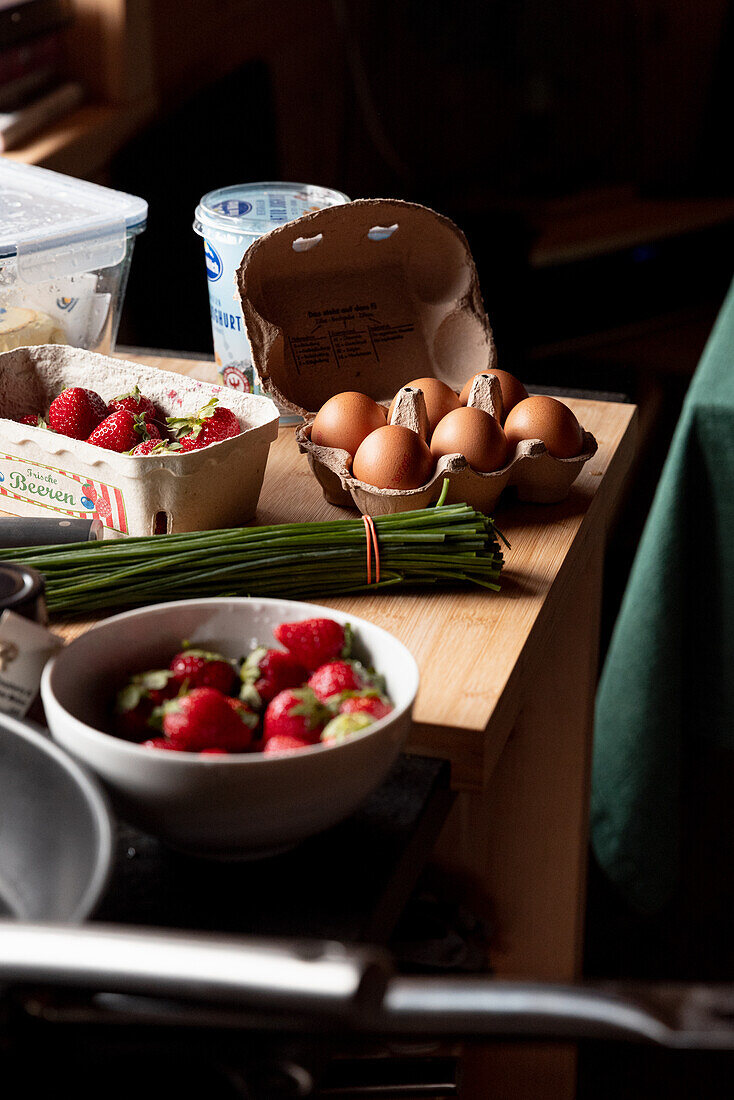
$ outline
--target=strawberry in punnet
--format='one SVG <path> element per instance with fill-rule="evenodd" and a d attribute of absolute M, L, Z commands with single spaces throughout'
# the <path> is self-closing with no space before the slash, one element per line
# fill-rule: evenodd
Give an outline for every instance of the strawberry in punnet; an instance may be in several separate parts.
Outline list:
<path fill-rule="evenodd" d="M 275 735 L 266 742 L 263 748 L 263 754 L 268 754 L 291 753 L 313 746 L 313 741 L 287 735 Z"/>
<path fill-rule="evenodd" d="M 163 422 L 163 417 L 152 400 L 142 394 L 137 385 L 131 391 L 114 398 L 108 403 L 110 411 L 126 410 L 135 414 L 144 416 L 146 420 Z"/>
<path fill-rule="evenodd" d="M 322 665 L 339 658 L 348 658 L 351 648 L 351 629 L 347 623 L 345 627 L 331 619 L 315 618 L 298 622 L 278 624 L 273 631 L 275 637 L 308 671 L 315 671 Z"/>
<path fill-rule="evenodd" d="M 359 692 L 371 683 L 371 676 L 359 662 L 339 660 L 329 662 L 319 667 L 311 676 L 308 681 L 308 685 L 322 702 L 345 692 Z"/>
<path fill-rule="evenodd" d="M 306 669 L 287 651 L 258 647 L 250 653 L 240 672 L 242 683 L 240 697 L 253 705 L 256 709 L 273 699 L 278 693 L 285 689 L 302 685 L 308 676 Z"/>
<path fill-rule="evenodd" d="M 236 672 L 231 662 L 219 654 L 193 648 L 188 648 L 177 654 L 172 660 L 169 667 L 172 675 L 179 686 L 186 685 L 187 689 L 202 687 L 214 688 L 226 695 L 231 694 L 236 682 Z"/>
<path fill-rule="evenodd" d="M 236 702 L 212 687 L 199 687 L 186 694 L 166 702 L 161 709 L 162 714 L 163 732 L 175 748 L 191 751 L 199 751 L 210 748 L 219 748 L 237 752 L 245 751 L 250 747 L 258 720 L 257 716 L 242 703 L 236 708 L 230 704 Z"/>
<path fill-rule="evenodd" d="M 48 429 L 48 425 L 41 414 L 31 413 L 20 418 L 17 422 L 26 425 L 39 427 L 44 429 Z"/>
<path fill-rule="evenodd" d="M 109 412 L 106 404 L 100 396 L 94 391 L 78 387 L 69 387 L 62 391 L 49 406 L 48 422 L 51 429 L 60 434 L 79 440 L 87 440 L 94 431 L 108 416 Z"/>
<path fill-rule="evenodd" d="M 393 707 L 386 698 L 375 691 L 367 691 L 348 695 L 340 702 L 339 709 L 340 714 L 365 714 L 377 721 L 393 711 Z"/>
<path fill-rule="evenodd" d="M 321 736 L 321 741 L 327 743 L 339 742 L 345 740 L 352 734 L 367 728 L 374 723 L 374 719 L 365 714 L 339 714 L 330 720 L 323 730 Z"/>
<path fill-rule="evenodd" d="M 132 450 L 139 443 L 152 438 L 159 439 L 160 433 L 155 425 L 148 422 L 141 416 L 132 413 L 126 410 L 119 410 L 105 418 L 88 437 L 87 442 L 100 447 L 120 453 Z"/>
<path fill-rule="evenodd" d="M 194 416 L 184 417 L 167 417 L 167 425 L 170 431 L 186 450 L 200 449 L 214 443 L 239 435 L 242 429 L 236 415 L 226 407 L 219 405 L 217 397 L 212 397 L 209 402 L 200 408 Z"/>
<path fill-rule="evenodd" d="M 226 407 L 221 406 L 215 408 L 211 415 L 205 419 L 197 436 L 198 447 L 202 448 L 209 445 L 241 434 L 241 427 L 239 421 L 234 413 Z"/>
<path fill-rule="evenodd" d="M 196 438 L 190 435 L 187 435 L 179 438 L 176 442 L 178 449 L 183 453 L 200 449 L 199 448 Z"/>
<path fill-rule="evenodd" d="M 287 736 L 314 743 L 319 740 L 321 731 L 331 716 L 331 712 L 318 700 L 311 689 L 307 687 L 283 690 L 269 703 L 265 712 L 263 724 L 263 739 L 266 744 L 274 736 Z"/>
<path fill-rule="evenodd" d="M 167 441 L 162 440 L 158 438 L 152 438 L 138 444 L 128 453 L 133 456 L 143 456 L 152 454 L 156 455 L 170 453 L 171 448 Z"/>

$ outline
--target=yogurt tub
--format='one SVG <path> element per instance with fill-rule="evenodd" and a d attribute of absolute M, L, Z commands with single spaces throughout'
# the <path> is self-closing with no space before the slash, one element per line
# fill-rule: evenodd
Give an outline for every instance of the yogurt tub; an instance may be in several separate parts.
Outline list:
<path fill-rule="evenodd" d="M 341 192 L 313 185 L 278 182 L 263 182 L 223 187 L 205 194 L 196 209 L 193 228 L 203 239 L 216 364 L 223 384 L 244 392 L 262 393 L 253 362 L 234 276 L 245 252 L 253 242 L 274 228 L 314 211 L 348 202 L 349 198 Z"/>

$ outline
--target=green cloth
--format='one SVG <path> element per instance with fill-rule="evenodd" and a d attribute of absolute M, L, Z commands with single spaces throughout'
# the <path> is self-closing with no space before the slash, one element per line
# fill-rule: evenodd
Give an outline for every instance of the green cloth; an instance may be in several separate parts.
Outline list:
<path fill-rule="evenodd" d="M 678 881 L 683 787 L 686 767 L 704 738 L 734 750 L 734 285 L 724 304 L 690 386 L 636 556 L 612 638 L 597 696 L 592 789 L 592 842 L 600 866 L 635 907 L 651 914 L 671 898 Z"/>

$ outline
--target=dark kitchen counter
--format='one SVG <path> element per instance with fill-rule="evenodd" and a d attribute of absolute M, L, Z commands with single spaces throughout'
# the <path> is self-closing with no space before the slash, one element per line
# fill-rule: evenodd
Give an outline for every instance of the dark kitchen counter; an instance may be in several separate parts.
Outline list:
<path fill-rule="evenodd" d="M 282 854 L 257 860 L 211 861 L 181 854 L 123 824 L 118 829 L 116 860 L 110 884 L 96 916 L 100 921 L 250 935 L 334 938 L 350 941 L 384 942 L 388 938 L 429 856 L 452 802 L 447 761 L 403 755 L 382 785 L 356 813 L 340 824 Z"/>

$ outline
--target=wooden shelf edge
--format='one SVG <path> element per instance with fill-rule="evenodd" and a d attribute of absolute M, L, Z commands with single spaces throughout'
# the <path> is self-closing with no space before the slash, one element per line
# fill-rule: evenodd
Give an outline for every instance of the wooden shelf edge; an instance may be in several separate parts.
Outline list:
<path fill-rule="evenodd" d="M 151 97 L 123 105 L 87 104 L 59 120 L 26 145 L 4 154 L 8 158 L 22 163 L 33 164 L 75 176 L 84 177 L 93 176 L 107 166 L 112 155 L 155 114 L 156 101 Z"/>

